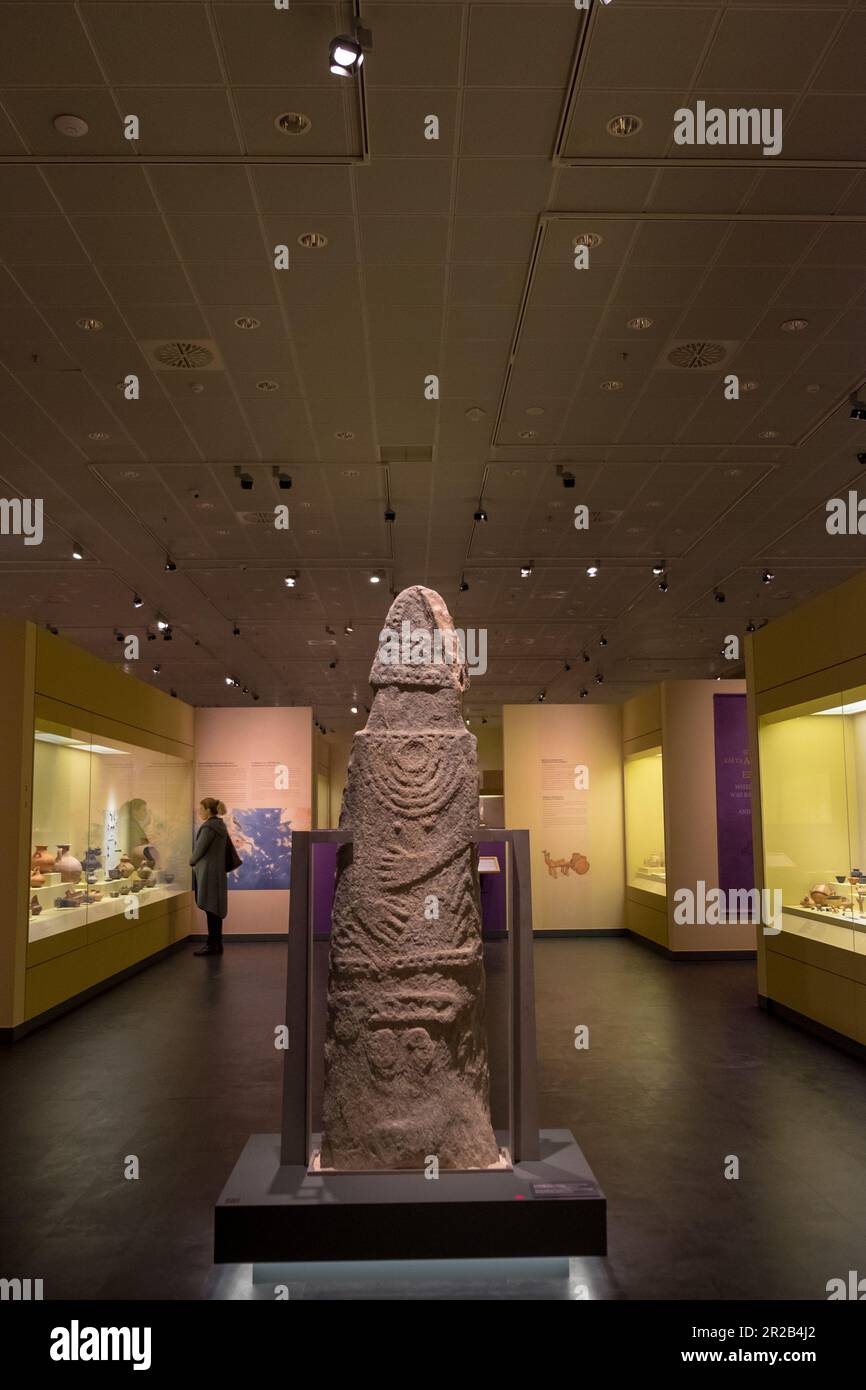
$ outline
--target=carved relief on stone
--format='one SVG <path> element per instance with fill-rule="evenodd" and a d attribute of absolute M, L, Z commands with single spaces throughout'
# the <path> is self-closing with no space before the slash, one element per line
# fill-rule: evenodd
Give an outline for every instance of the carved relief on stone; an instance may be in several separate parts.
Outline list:
<path fill-rule="evenodd" d="M 480 1168 L 498 1164 L 499 1154 L 489 1115 L 487 1047 L 484 1026 L 484 980 L 478 884 L 473 837 L 478 825 L 476 743 L 462 720 L 462 693 L 468 681 L 445 602 L 432 591 L 413 586 L 392 603 L 370 677 L 375 694 L 366 728 L 354 737 L 340 826 L 352 830 L 353 845 L 340 851 L 330 947 L 322 1167 L 341 1169 L 421 1168 L 434 1155 L 441 1168 Z M 387 634 L 406 634 L 406 626 L 435 640 L 387 645 Z"/>

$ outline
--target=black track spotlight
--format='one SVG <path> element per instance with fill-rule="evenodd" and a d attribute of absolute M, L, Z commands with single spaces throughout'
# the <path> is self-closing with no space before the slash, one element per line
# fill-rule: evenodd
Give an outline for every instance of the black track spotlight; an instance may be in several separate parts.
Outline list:
<path fill-rule="evenodd" d="M 861 452 L 857 454 L 857 461 L 861 466 L 866 465 L 866 452 Z"/>
<path fill-rule="evenodd" d="M 599 574 L 599 566 L 595 564 L 592 564 L 586 567 L 586 576 L 593 579 Z"/>
<path fill-rule="evenodd" d="M 603 648 L 608 645 L 608 641 L 606 637 L 602 634 L 599 639 L 599 646 Z"/>
<path fill-rule="evenodd" d="M 140 609 L 143 605 L 143 599 L 136 593 L 133 597 L 132 603 L 135 609 Z"/>
<path fill-rule="evenodd" d="M 582 688 L 579 693 L 579 698 L 584 701 L 588 696 L 589 691 L 585 688 Z"/>
<path fill-rule="evenodd" d="M 565 662 L 564 665 L 564 669 L 566 673 L 570 672 L 572 668 L 570 664 L 571 663 Z"/>
<path fill-rule="evenodd" d="M 533 570 L 532 563 L 521 567 L 520 574 L 521 579 L 527 579 L 532 576 Z"/>
<path fill-rule="evenodd" d="M 297 571 L 293 571 L 286 575 L 284 579 L 285 588 L 293 589 L 297 586 L 299 575 Z"/>
<path fill-rule="evenodd" d="M 59 629 L 54 625 L 50 623 L 46 623 L 46 629 L 53 635 L 59 635 Z"/>
<path fill-rule="evenodd" d="M 546 690 L 539 693 L 537 698 L 539 703 L 545 702 L 546 698 Z"/>
<path fill-rule="evenodd" d="M 170 555 L 167 555 L 164 566 L 165 572 L 174 572 L 178 569 L 176 563 Z"/>
<path fill-rule="evenodd" d="M 329 663 L 329 670 L 335 670 L 338 664 L 338 659 L 335 659 Z"/>
<path fill-rule="evenodd" d="M 356 38 L 345 35 L 340 35 L 333 39 L 329 46 L 329 67 L 332 74 L 347 77 L 356 73 L 363 64 L 364 58 L 362 45 Z"/>
<path fill-rule="evenodd" d="M 169 624 L 161 615 L 157 615 L 156 622 L 157 627 L 160 632 L 164 632 L 168 628 Z"/>
<path fill-rule="evenodd" d="M 166 626 L 164 630 L 162 635 L 164 641 L 172 641 L 173 637 L 172 630 L 170 626 Z"/>
<path fill-rule="evenodd" d="M 384 519 L 386 523 L 393 523 L 396 519 L 396 512 L 389 506 L 384 513 Z"/>
<path fill-rule="evenodd" d="M 600 684 L 604 682 L 604 676 L 602 672 L 597 672 L 595 677 L 596 683 Z"/>
<path fill-rule="evenodd" d="M 757 631 L 757 626 L 754 622 L 750 620 L 747 624 L 746 628 L 746 632 L 750 634 Z"/>
<path fill-rule="evenodd" d="M 718 603 L 722 604 L 726 601 L 726 597 L 723 592 L 718 590 L 714 590 L 713 595 L 714 600 Z"/>
<path fill-rule="evenodd" d="M 775 573 L 767 569 L 765 569 L 762 573 L 761 579 L 763 584 L 767 585 L 771 583 L 775 580 Z"/>
<path fill-rule="evenodd" d="M 232 630 L 232 634 L 234 637 L 238 637 L 241 635 L 239 625 L 235 624 Z"/>
<path fill-rule="evenodd" d="M 664 561 L 659 561 L 654 564 L 652 568 L 652 575 L 658 578 L 663 575 L 666 567 Z"/>
<path fill-rule="evenodd" d="M 74 540 L 72 550 L 72 558 L 76 560 L 83 560 L 84 556 L 82 545 Z"/>
<path fill-rule="evenodd" d="M 153 641 L 157 640 L 156 634 L 148 629 L 146 635 L 147 641 Z"/>
<path fill-rule="evenodd" d="M 178 698 L 178 693 L 176 689 L 172 688 L 170 690 L 170 696 L 173 698 Z"/>
<path fill-rule="evenodd" d="M 574 489 L 576 485 L 576 480 L 574 475 L 569 472 L 562 473 L 562 483 L 564 488 L 569 489 Z"/>
<path fill-rule="evenodd" d="M 152 668 L 152 673 L 155 675 L 159 675 L 161 671 L 161 664 L 154 664 Z"/>
<path fill-rule="evenodd" d="M 291 476 L 278 469 L 276 469 L 275 476 L 280 490 L 290 490 L 292 487 L 292 480 Z"/>
<path fill-rule="evenodd" d="M 253 476 L 246 471 L 238 468 L 235 471 L 235 476 L 239 479 L 240 485 L 242 490 L 252 490 L 254 485 Z"/>
<path fill-rule="evenodd" d="M 662 578 L 658 584 L 658 590 L 662 593 L 667 593 L 669 586 L 666 578 Z"/>
<path fill-rule="evenodd" d="M 582 659 L 584 663 L 590 663 L 590 657 L 588 653 L 584 651 L 582 654 Z"/>
<path fill-rule="evenodd" d="M 853 398 L 850 413 L 850 418 L 858 420 L 866 420 L 866 402 Z"/>
<path fill-rule="evenodd" d="M 465 592 L 469 591 L 469 585 L 465 578 L 460 581 L 459 590 L 461 592 Z"/>
<path fill-rule="evenodd" d="M 344 635 L 352 635 L 354 631 L 354 627 L 351 623 L 347 623 L 344 627 Z"/>
<path fill-rule="evenodd" d="M 115 630 L 114 635 L 116 641 L 122 643 L 125 639 L 124 635 L 120 630 Z"/>
<path fill-rule="evenodd" d="M 488 513 L 482 508 L 480 508 L 474 512 L 474 520 L 476 523 L 487 522 L 488 518 Z"/>
<path fill-rule="evenodd" d="M 258 701 L 260 699 L 260 695 L 256 692 L 252 692 L 252 698 L 254 701 Z"/>

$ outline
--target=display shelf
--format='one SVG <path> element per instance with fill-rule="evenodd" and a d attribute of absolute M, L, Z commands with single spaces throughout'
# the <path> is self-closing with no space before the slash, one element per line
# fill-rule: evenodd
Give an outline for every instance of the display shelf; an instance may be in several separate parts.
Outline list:
<path fill-rule="evenodd" d="M 660 896 L 666 896 L 664 804 L 663 799 L 663 765 L 661 748 L 657 745 L 626 756 L 624 764 L 624 792 L 627 886 Z"/>

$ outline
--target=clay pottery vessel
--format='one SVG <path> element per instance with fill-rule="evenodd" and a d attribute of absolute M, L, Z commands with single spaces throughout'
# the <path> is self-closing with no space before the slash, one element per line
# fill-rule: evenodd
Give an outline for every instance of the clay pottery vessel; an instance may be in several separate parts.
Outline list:
<path fill-rule="evenodd" d="M 135 871 L 136 866 L 132 859 L 124 852 L 119 862 L 117 867 L 121 876 L 128 879 Z"/>
<path fill-rule="evenodd" d="M 46 845 L 37 845 L 31 860 L 31 869 L 43 873 L 47 873 L 53 871 L 55 863 L 55 856 L 49 853 Z"/>
<path fill-rule="evenodd" d="M 101 849 L 88 847 L 83 860 L 83 868 L 89 882 L 95 880 L 102 868 L 101 855 Z"/>
<path fill-rule="evenodd" d="M 45 881 L 44 876 L 37 868 L 30 876 L 30 886 L 36 888 L 43 886 Z"/>
<path fill-rule="evenodd" d="M 150 878 L 153 871 L 147 864 L 143 864 L 138 869 L 138 877 L 143 882 Z"/>
<path fill-rule="evenodd" d="M 173 872 L 164 871 L 162 874 L 162 879 L 164 883 L 169 884 L 173 883 L 175 876 Z"/>
<path fill-rule="evenodd" d="M 70 845 L 58 845 L 58 856 L 53 869 L 61 874 L 61 881 L 65 883 L 77 883 L 81 877 L 82 869 L 81 862 L 69 853 Z"/>
<path fill-rule="evenodd" d="M 38 898 L 34 895 L 31 900 L 30 907 L 30 915 L 35 917 L 41 913 L 42 907 Z"/>

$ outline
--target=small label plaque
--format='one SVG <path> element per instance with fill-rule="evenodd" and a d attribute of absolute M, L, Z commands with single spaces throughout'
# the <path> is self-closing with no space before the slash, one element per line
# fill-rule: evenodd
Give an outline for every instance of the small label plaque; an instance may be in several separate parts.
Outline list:
<path fill-rule="evenodd" d="M 595 1197 L 599 1196 L 599 1190 L 595 1183 L 588 1179 L 563 1182 L 533 1183 L 530 1188 L 535 1199 L 558 1200 L 565 1200 Z"/>

